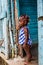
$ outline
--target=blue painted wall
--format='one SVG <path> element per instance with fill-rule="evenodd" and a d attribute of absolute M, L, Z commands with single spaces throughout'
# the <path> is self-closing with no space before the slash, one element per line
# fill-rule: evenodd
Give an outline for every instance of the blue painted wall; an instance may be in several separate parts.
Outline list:
<path fill-rule="evenodd" d="M 22 0 L 19 0 L 20 13 L 20 15 L 25 14 L 26 14 L 30 16 L 30 24 L 28 24 L 29 30 L 30 28 L 30 33 L 33 43 L 37 43 L 38 39 L 38 31 L 37 18 L 37 0 L 24 0 L 26 1 Z"/>

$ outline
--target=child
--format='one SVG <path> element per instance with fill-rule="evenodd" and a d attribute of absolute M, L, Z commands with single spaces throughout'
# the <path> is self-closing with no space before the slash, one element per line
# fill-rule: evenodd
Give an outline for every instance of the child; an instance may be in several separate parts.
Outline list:
<path fill-rule="evenodd" d="M 26 62 L 27 60 L 27 62 L 31 60 L 31 53 L 30 49 L 32 41 L 31 42 L 29 31 L 27 25 L 29 21 L 29 17 L 26 15 L 22 15 L 21 17 L 20 15 L 19 22 L 19 27 L 18 25 L 17 30 L 19 30 L 18 39 L 19 37 L 18 41 L 20 45 L 22 45 L 23 48 L 26 53 L 27 58 Z"/>

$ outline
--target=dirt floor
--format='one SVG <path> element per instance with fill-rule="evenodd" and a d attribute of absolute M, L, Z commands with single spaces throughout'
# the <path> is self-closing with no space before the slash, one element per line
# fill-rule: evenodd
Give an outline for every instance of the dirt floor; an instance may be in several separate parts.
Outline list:
<path fill-rule="evenodd" d="M 7 59 L 8 64 L 0 57 L 0 65 L 20 65 L 24 65 L 24 60 L 23 62 L 24 58 L 21 59 L 20 57 L 8 60 Z M 32 55 L 32 61 L 27 65 L 38 65 L 38 47 L 36 47 L 34 46 L 31 51 Z"/>
<path fill-rule="evenodd" d="M 21 58 L 11 59 L 8 61 L 8 64 L 3 60 L 0 58 L 0 65 L 24 65 L 24 61 L 22 60 L 19 59 Z M 29 63 L 27 64 L 30 65 L 38 65 L 37 59 L 36 58 L 34 59 Z M 17 61 L 17 59 L 18 59 L 18 60 Z"/>

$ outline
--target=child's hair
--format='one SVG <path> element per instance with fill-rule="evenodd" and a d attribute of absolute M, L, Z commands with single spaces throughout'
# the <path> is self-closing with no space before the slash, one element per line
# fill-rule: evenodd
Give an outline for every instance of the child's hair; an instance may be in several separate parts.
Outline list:
<path fill-rule="evenodd" d="M 22 15 L 19 17 L 19 21 L 22 20 L 24 20 L 24 18 L 27 22 L 28 24 L 30 17 L 26 15 Z"/>

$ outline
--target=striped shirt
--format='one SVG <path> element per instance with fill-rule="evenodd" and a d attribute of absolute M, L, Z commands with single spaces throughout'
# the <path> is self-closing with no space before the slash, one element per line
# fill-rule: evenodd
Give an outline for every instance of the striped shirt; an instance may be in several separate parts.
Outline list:
<path fill-rule="evenodd" d="M 24 28 L 21 28 L 19 31 L 19 44 L 24 44 L 25 40 Z M 29 35 L 28 40 L 28 42 L 27 42 L 30 46 L 32 42 Z M 27 27 L 26 26 L 26 28 L 27 28 Z"/>

